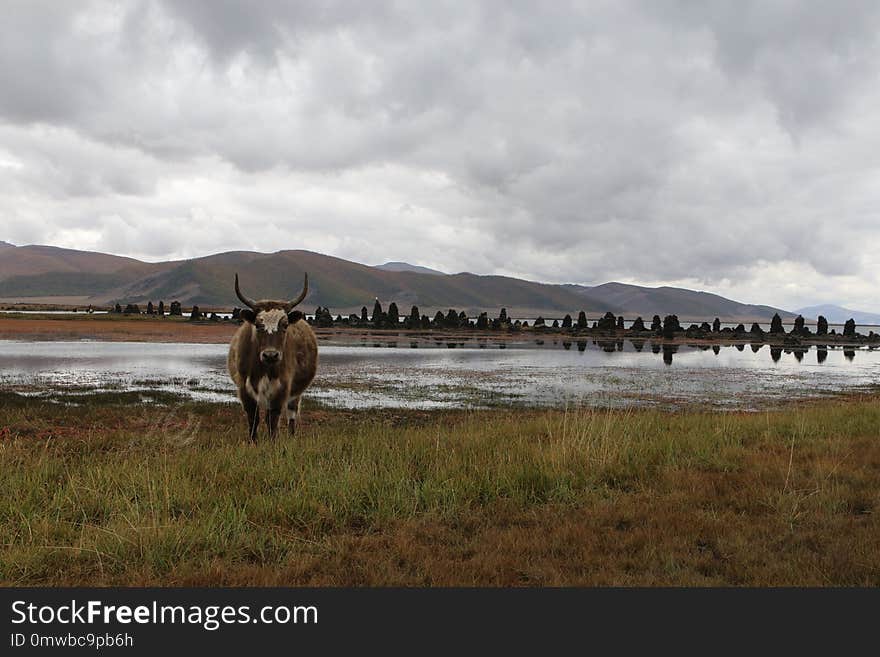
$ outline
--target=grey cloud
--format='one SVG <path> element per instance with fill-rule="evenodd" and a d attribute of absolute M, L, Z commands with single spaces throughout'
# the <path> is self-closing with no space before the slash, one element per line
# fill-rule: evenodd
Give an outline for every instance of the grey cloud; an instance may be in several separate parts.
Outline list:
<path fill-rule="evenodd" d="M 535 279 L 596 283 L 612 278 L 648 282 L 698 281 L 744 291 L 786 289 L 786 277 L 859 275 L 870 285 L 880 284 L 869 246 L 880 240 L 874 216 L 878 201 L 871 144 L 880 136 L 871 108 L 877 105 L 879 11 L 874 3 L 708 2 L 481 3 L 241 2 L 146 0 L 122 4 L 17 4 L 0 32 L 0 119 L 0 166 L 5 151 L 22 164 L 0 182 L 0 208 L 8 218 L 47 217 L 46 237 L 103 234 L 88 244 L 159 258 L 177 242 L 196 254 L 219 248 L 273 248 L 282 241 L 361 260 L 418 259 L 441 269 L 513 273 Z M 186 223 L 229 226 L 228 239 L 186 229 Z M 151 221 L 162 221 L 177 241 L 151 238 Z M 46 216 L 69 198 L 67 225 Z M 249 240 L 260 221 L 272 231 L 272 241 Z M 88 233 L 89 205 L 106 216 Z M 866 294 L 840 282 L 839 294 Z M 29 203 L 14 205 L 14 194 L 26 194 Z M 847 229 L 860 230 L 860 239 L 845 239 Z"/>
<path fill-rule="evenodd" d="M 877 72 L 879 5 L 869 0 L 850 0 L 840 3 L 747 0 L 735 3 L 717 1 L 701 3 L 681 2 L 660 5 L 646 2 L 645 7 L 661 20 L 692 28 L 705 30 L 712 36 L 715 58 L 722 70 L 739 83 L 755 83 L 776 108 L 784 125 L 795 134 L 831 118 L 835 110 L 861 88 L 865 77 Z"/>

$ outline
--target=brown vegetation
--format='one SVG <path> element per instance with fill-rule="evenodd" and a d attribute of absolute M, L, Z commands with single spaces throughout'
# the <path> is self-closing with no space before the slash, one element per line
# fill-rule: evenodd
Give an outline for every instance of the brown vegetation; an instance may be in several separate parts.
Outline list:
<path fill-rule="evenodd" d="M 875 396 L 795 406 L 762 414 L 640 411 L 333 412 L 311 408 L 301 437 L 249 446 L 241 440 L 240 412 L 231 406 L 185 404 L 167 409 L 109 401 L 66 407 L 7 394 L 0 409 L 0 581 L 6 584 L 41 585 L 758 585 L 880 585 L 880 439 L 880 398 Z"/>

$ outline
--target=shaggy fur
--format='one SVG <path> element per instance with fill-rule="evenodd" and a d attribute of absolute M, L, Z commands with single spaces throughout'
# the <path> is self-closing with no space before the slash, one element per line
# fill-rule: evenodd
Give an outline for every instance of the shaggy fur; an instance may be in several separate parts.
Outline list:
<path fill-rule="evenodd" d="M 311 383 L 316 373 L 318 360 L 317 340 L 314 333 L 300 311 L 284 312 L 284 302 L 259 301 L 254 311 L 242 310 L 244 322 L 234 335 L 231 342 L 227 362 L 229 374 L 238 388 L 238 396 L 247 415 L 250 440 L 256 440 L 260 408 L 264 410 L 266 423 L 270 437 L 276 437 L 282 412 L 287 418 L 290 435 L 294 433 L 302 394 Z M 264 355 L 279 356 L 276 362 L 265 362 Z"/>

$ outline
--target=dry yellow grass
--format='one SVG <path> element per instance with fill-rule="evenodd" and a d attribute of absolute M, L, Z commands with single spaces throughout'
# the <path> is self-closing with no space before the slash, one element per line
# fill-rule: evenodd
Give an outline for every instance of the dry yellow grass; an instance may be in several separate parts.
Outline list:
<path fill-rule="evenodd" d="M 121 394 L 70 407 L 4 394 L 0 402 L 0 581 L 8 585 L 595 585 L 880 585 L 880 401 L 877 397 L 821 402 L 760 414 L 636 411 L 339 412 L 307 409 L 305 430 L 296 439 L 245 445 L 241 412 L 233 406 L 172 403 L 164 408 L 133 405 Z"/>

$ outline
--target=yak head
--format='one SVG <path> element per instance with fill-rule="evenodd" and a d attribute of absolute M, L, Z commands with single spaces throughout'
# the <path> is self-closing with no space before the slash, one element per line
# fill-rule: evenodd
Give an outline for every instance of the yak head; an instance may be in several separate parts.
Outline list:
<path fill-rule="evenodd" d="M 303 317 L 302 313 L 293 309 L 306 297 L 308 290 L 308 275 L 306 274 L 303 288 L 301 294 L 295 299 L 290 301 L 264 300 L 255 301 L 243 295 L 239 286 L 238 273 L 235 277 L 235 291 L 238 297 L 247 307 L 241 311 L 240 316 L 243 320 L 252 324 L 255 328 L 259 358 L 263 365 L 270 367 L 279 365 L 282 361 L 288 326 L 294 323 Z"/>

